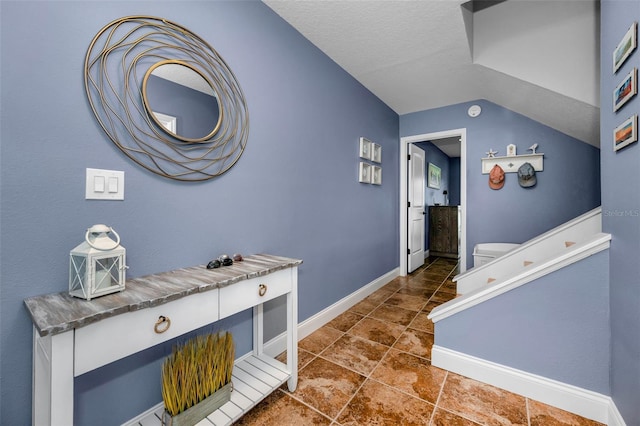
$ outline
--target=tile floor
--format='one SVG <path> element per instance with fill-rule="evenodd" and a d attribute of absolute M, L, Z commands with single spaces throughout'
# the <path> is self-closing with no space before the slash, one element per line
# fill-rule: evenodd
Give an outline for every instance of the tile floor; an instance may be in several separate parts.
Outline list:
<path fill-rule="evenodd" d="M 600 424 L 529 399 L 432 366 L 430 362 L 430 354 L 434 339 L 432 322 L 426 316 L 436 306 L 455 297 L 455 283 L 450 279 L 457 273 L 455 260 L 440 258 L 428 258 L 424 266 L 409 276 L 397 278 L 299 342 L 299 379 L 297 391 L 290 393 L 285 386 L 273 393 L 236 423 L 242 425 L 304 426 L 309 425 L 349 426 L 354 425 L 436 425 L 440 426 L 505 425 L 545 426 L 566 425 L 596 425 Z"/>

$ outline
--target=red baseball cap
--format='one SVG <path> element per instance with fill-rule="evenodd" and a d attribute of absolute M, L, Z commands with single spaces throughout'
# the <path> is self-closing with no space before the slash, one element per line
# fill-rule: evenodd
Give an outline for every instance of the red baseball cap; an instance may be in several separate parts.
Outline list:
<path fill-rule="evenodd" d="M 497 163 L 491 170 L 489 174 L 489 185 L 491 189 L 497 190 L 501 189 L 504 185 L 505 175 L 504 171 Z"/>

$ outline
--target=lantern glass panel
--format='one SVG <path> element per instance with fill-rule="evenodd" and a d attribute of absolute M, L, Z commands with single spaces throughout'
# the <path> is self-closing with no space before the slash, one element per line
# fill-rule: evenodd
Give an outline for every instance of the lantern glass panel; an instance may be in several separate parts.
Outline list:
<path fill-rule="evenodd" d="M 86 256 L 80 255 L 71 255 L 70 271 L 70 275 L 72 279 L 70 287 L 70 290 L 81 290 L 86 296 L 86 292 L 85 290 L 86 286 L 87 272 L 87 267 Z"/>
<path fill-rule="evenodd" d="M 118 286 L 120 283 L 120 257 L 107 257 L 109 258 L 95 259 L 94 267 L 95 273 L 95 290 L 98 291 L 109 288 L 113 286 Z"/>

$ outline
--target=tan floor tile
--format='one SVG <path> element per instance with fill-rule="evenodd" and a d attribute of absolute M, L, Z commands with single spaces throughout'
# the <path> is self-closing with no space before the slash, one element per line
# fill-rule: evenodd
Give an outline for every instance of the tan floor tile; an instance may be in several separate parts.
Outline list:
<path fill-rule="evenodd" d="M 421 277 L 435 282 L 442 283 L 449 275 L 449 271 L 445 272 L 433 271 L 434 272 L 429 271 L 425 271 L 425 272 L 421 274 Z"/>
<path fill-rule="evenodd" d="M 363 315 L 367 315 L 377 307 L 380 303 L 370 300 L 364 299 L 355 305 L 351 307 L 348 311 L 356 313 Z"/>
<path fill-rule="evenodd" d="M 299 342 L 298 346 L 303 349 L 317 355 L 341 337 L 344 333 L 331 327 L 323 326 Z"/>
<path fill-rule="evenodd" d="M 447 279 L 442 285 L 439 290 L 445 292 L 450 293 L 457 294 L 457 284 L 450 279 Z"/>
<path fill-rule="evenodd" d="M 433 416 L 431 426 L 478 426 L 479 424 L 442 409 L 438 407 L 435 412 Z"/>
<path fill-rule="evenodd" d="M 398 426 L 423 426 L 428 424 L 434 407 L 429 403 L 407 395 L 385 385 L 374 381 L 369 380 L 365 383 L 338 418 L 338 423 L 343 426 L 381 425 Z"/>
<path fill-rule="evenodd" d="M 528 426 L 525 397 L 452 373 L 448 373 L 438 405 L 438 406 L 479 423 L 487 425 L 517 425 Z"/>
<path fill-rule="evenodd" d="M 434 341 L 434 335 L 423 331 L 411 329 L 408 329 L 402 333 L 393 347 L 399 350 L 411 353 L 421 357 L 431 358 L 431 351 Z"/>
<path fill-rule="evenodd" d="M 441 304 L 433 301 L 429 301 L 425 307 L 423 308 L 423 312 L 430 313 L 433 309 Z"/>
<path fill-rule="evenodd" d="M 365 298 L 365 299 L 378 304 L 382 303 L 391 296 L 395 293 L 395 291 L 384 289 L 379 289 L 370 295 Z"/>
<path fill-rule="evenodd" d="M 390 291 L 390 292 L 394 292 L 402 288 L 409 282 L 411 278 L 408 276 L 406 277 L 397 277 L 393 280 L 381 288 L 381 290 Z"/>
<path fill-rule="evenodd" d="M 283 392 L 276 390 L 255 407 L 238 420 L 234 425 L 270 426 L 272 425 L 287 426 L 314 425 L 331 425 L 331 420 L 291 397 Z"/>
<path fill-rule="evenodd" d="M 344 332 L 348 331 L 352 327 L 359 321 L 364 318 L 364 316 L 355 312 L 350 311 L 346 311 L 325 325 Z"/>
<path fill-rule="evenodd" d="M 413 320 L 409 325 L 409 328 L 415 329 L 423 331 L 434 334 L 434 324 L 432 320 L 428 319 L 428 313 L 423 310 L 417 314 Z"/>
<path fill-rule="evenodd" d="M 440 286 L 439 284 L 427 284 L 420 282 L 415 283 L 411 283 L 403 288 L 398 290 L 396 294 L 402 294 L 421 297 L 427 300 L 433 295 Z"/>
<path fill-rule="evenodd" d="M 324 351 L 321 356 L 331 361 L 365 375 L 369 375 L 380 361 L 389 349 L 387 346 L 369 340 L 347 335 L 345 335 Z"/>
<path fill-rule="evenodd" d="M 529 399 L 528 402 L 529 406 L 530 426 L 605 426 L 601 423 L 587 419 L 572 413 L 567 412 L 558 408 L 552 407 L 537 401 Z"/>
<path fill-rule="evenodd" d="M 302 349 L 298 348 L 298 370 L 302 368 L 312 360 L 316 355 Z M 276 359 L 281 362 L 286 364 L 286 358 L 287 352 L 285 351 L 277 356 Z"/>
<path fill-rule="evenodd" d="M 416 311 L 408 310 L 395 306 L 388 305 L 386 304 L 382 304 L 372 312 L 371 312 L 369 316 L 377 319 L 390 322 L 401 325 L 406 326 L 411 323 L 411 322 L 416 315 Z"/>
<path fill-rule="evenodd" d="M 426 304 L 428 300 L 423 297 L 396 293 L 385 301 L 385 304 L 399 307 L 404 309 L 416 311 L 420 311 Z"/>
<path fill-rule="evenodd" d="M 439 395 L 446 376 L 446 371 L 433 366 L 428 360 L 403 352 L 391 349 L 376 368 L 370 378 L 383 382 L 388 385 L 427 401 L 435 404 Z"/>
<path fill-rule="evenodd" d="M 370 340 L 388 346 L 392 346 L 400 336 L 405 328 L 404 326 L 370 318 L 364 318 L 349 331 L 348 334 Z"/>
<path fill-rule="evenodd" d="M 292 395 L 296 398 L 315 408 L 330 418 L 334 418 L 351 398 L 360 387 L 366 377 L 331 362 L 317 357 L 308 365 L 300 371 L 297 389 Z"/>
<path fill-rule="evenodd" d="M 435 302 L 439 304 L 441 304 L 453 299 L 456 297 L 456 294 L 452 293 L 443 292 L 439 290 L 439 291 L 434 294 L 429 300 L 431 302 Z"/>

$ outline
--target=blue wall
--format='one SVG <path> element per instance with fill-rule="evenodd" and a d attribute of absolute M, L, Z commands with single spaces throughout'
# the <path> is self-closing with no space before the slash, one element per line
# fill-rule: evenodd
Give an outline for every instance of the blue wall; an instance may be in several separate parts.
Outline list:
<path fill-rule="evenodd" d="M 604 251 L 510 291 L 488 301 L 472 307 L 436 323 L 435 343 L 440 346 L 493 362 L 603 394 L 609 396 L 609 327 L 608 278 L 609 252 Z"/>
<path fill-rule="evenodd" d="M 637 399 L 640 394 L 640 294 L 640 228 L 640 177 L 637 172 L 640 161 L 640 149 L 638 142 L 614 153 L 612 147 L 612 131 L 627 118 L 640 112 L 640 100 L 637 95 L 614 114 L 610 101 L 614 89 L 634 67 L 640 67 L 640 52 L 637 48 L 615 75 L 612 70 L 612 53 L 632 23 L 637 22 L 640 15 L 640 3 L 636 1 L 616 1 L 602 0 L 601 5 L 601 94 L 602 188 L 603 230 L 612 234 L 610 278 L 611 322 L 611 380 L 612 398 L 628 425 L 640 425 L 640 406 Z"/>
<path fill-rule="evenodd" d="M 467 265 L 472 265 L 472 252 L 475 244 L 489 242 L 506 242 L 521 243 L 587 211 L 600 205 L 600 150 L 521 115 L 487 101 L 480 100 L 400 116 L 400 136 L 404 137 L 461 128 L 467 128 L 467 207 Z M 481 173 L 481 159 L 491 149 L 499 151 L 499 155 L 505 155 L 507 144 L 516 144 L 518 153 L 523 154 L 534 142 L 539 144 L 538 152 L 544 153 L 544 171 L 537 173 L 537 186 L 527 189 L 519 187 L 516 173 L 507 173 L 504 187 L 500 190 L 491 190 L 488 185 L 488 175 Z M 479 104 L 482 108 L 481 116 L 470 118 L 466 113 L 471 104 Z"/>
<path fill-rule="evenodd" d="M 399 241 L 398 116 L 262 3 L 257 1 L 173 2 L 2 2 L 1 6 L 1 101 L 0 194 L 2 244 L 0 250 L 1 425 L 29 425 L 31 416 L 31 322 L 22 302 L 26 297 L 68 289 L 68 252 L 82 240 L 86 228 L 96 223 L 110 224 L 121 235 L 129 266 L 128 278 L 204 263 L 222 253 L 269 253 L 303 259 L 299 274 L 299 317 L 302 321 L 398 266 Z M 225 175 L 207 182 L 189 184 L 161 178 L 133 164 L 103 133 L 87 103 L 83 82 L 84 55 L 95 34 L 113 19 L 136 14 L 162 16 L 186 27 L 209 42 L 231 67 L 245 94 L 251 121 L 247 148 L 237 164 Z M 117 424 L 130 418 L 160 401 L 158 364 L 171 345 L 162 345 L 76 379 L 76 424 Z M 90 167 L 125 171 L 125 200 L 118 202 L 84 200 L 85 169 Z M 364 135 L 383 146 L 383 184 L 379 186 L 358 184 L 358 138 Z M 243 313 L 222 324 L 236 333 L 241 355 L 251 339 L 249 315 Z"/>

